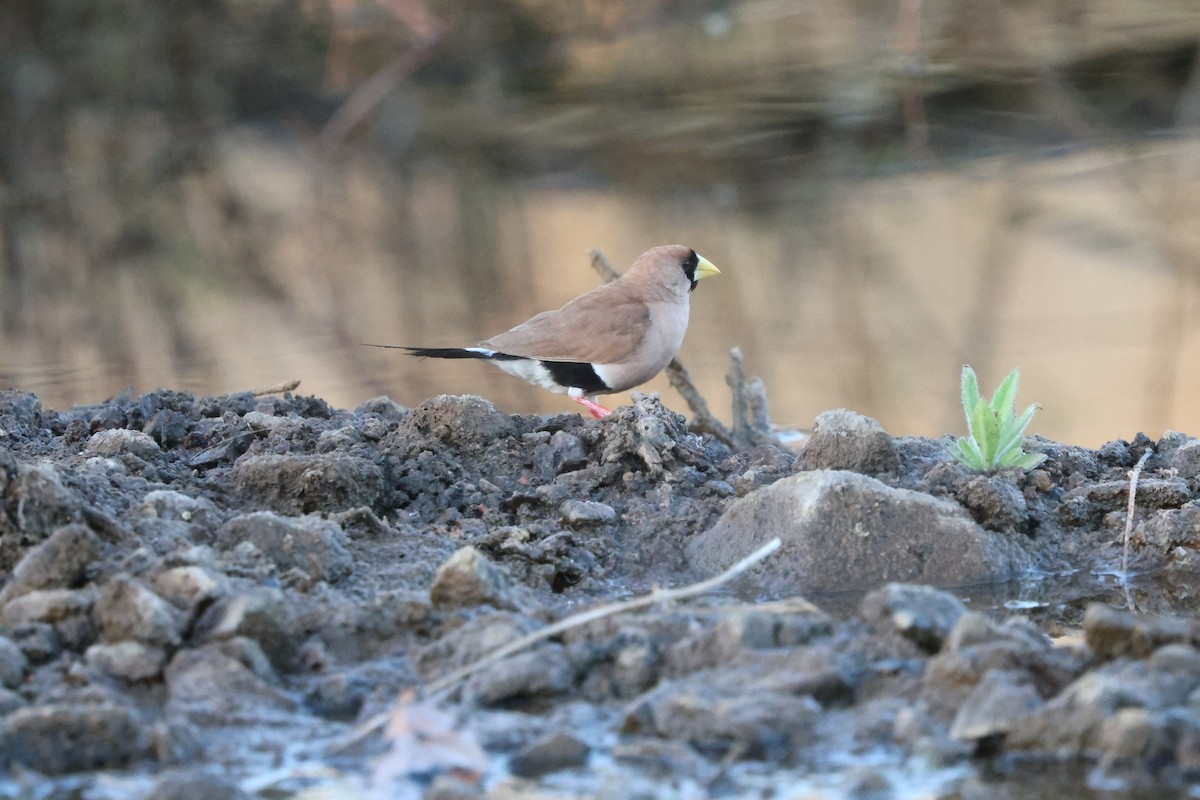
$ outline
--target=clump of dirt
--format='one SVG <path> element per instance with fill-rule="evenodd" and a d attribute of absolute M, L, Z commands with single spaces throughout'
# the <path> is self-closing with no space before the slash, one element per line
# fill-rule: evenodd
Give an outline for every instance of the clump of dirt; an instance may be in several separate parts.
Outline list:
<path fill-rule="evenodd" d="M 660 796 L 665 787 L 753 796 L 760 786 L 819 778 L 837 794 L 898 790 L 914 758 L 948 794 L 975 784 L 974 758 L 989 758 L 994 773 L 1016 757 L 1085 765 L 1103 780 L 1177 788 L 1200 770 L 1200 628 L 1184 617 L 1139 617 L 1086 599 L 1111 594 L 1095 581 L 1024 616 L 970 610 L 947 586 L 1113 568 L 1120 560 L 1130 468 L 1149 450 L 1137 497 L 1132 549 L 1138 568 L 1163 567 L 1165 590 L 1131 589 L 1146 608 L 1185 610 L 1200 532 L 1200 445 L 1180 433 L 1085 449 L 1034 438 L 1028 446 L 1049 456 L 1039 470 L 984 476 L 967 473 L 930 439 L 893 439 L 874 421 L 844 410 L 821 415 L 807 444 L 794 453 L 769 443 L 736 453 L 647 396 L 598 423 L 575 416 L 508 416 L 478 397 L 436 397 L 409 411 L 382 397 L 346 412 L 311 397 L 202 396 L 162 391 L 56 413 L 25 392 L 0 392 L 0 765 L 12 771 L 0 798 L 60 781 L 100 797 L 181 797 L 202 784 L 225 796 L 317 797 L 317 791 L 480 798 L 549 780 L 590 796 Z M 423 686 L 584 607 L 712 575 L 774 536 L 784 546 L 725 592 L 687 604 L 609 616 L 560 633 L 477 671 L 437 698 L 419 698 Z M 1076 640 L 1051 641 L 1074 623 L 1082 627 Z M 858 591 L 826 604 L 822 591 Z M 1013 776 L 993 796 L 1016 796 Z"/>

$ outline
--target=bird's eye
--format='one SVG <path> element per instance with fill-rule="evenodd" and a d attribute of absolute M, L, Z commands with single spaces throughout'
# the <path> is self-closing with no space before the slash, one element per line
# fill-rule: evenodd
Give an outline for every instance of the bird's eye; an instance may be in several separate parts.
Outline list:
<path fill-rule="evenodd" d="M 687 279 L 694 284 L 695 282 L 695 273 L 698 266 L 699 257 L 694 250 L 689 252 L 688 256 L 682 261 L 681 265 Z"/>

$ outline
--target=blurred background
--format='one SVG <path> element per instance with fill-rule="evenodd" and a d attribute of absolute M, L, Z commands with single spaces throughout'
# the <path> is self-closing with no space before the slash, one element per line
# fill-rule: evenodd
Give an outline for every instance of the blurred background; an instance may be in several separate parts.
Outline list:
<path fill-rule="evenodd" d="M 202 0 L 42 0 L 0 3 L 0 388 L 30 389 L 57 408 L 163 387 L 218 394 L 301 379 L 300 390 L 349 408 L 381 393 L 410 406 L 436 393 L 481 393 L 509 412 L 574 411 L 579 407 L 478 363 L 421 361 L 359 344 L 469 345 L 598 284 L 587 253 L 599 246 L 621 270 L 649 246 L 677 241 L 695 248 L 724 271 L 697 289 L 682 359 L 718 415 L 728 419 L 728 350 L 741 346 L 749 373 L 763 377 L 777 423 L 805 427 L 820 410 L 842 406 L 876 417 L 893 435 L 960 433 L 959 368 L 970 362 L 989 392 L 1013 366 L 1023 368 L 1019 404 L 1042 403 L 1031 431 L 1084 446 L 1171 428 L 1200 435 L 1200 9 L 1198 0 Z M 687 408 L 662 378 L 649 386 L 680 412 Z"/>

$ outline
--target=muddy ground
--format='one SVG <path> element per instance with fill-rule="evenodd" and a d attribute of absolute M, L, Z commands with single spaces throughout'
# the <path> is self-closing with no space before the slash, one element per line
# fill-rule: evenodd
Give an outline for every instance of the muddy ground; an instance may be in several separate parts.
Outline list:
<path fill-rule="evenodd" d="M 508 416 L 481 398 L 442 396 L 409 411 L 382 397 L 346 412 L 313 397 L 196 396 L 161 391 L 63 411 L 51 411 L 28 393 L 0 394 L 0 798 L 735 797 L 971 798 L 1177 792 L 1200 779 L 1200 625 L 1193 615 L 1200 525 L 1200 441 L 1176 433 L 1084 449 L 1032 437 L 1028 446 L 1049 456 L 1034 472 L 974 476 L 950 461 L 936 440 L 891 437 L 869 419 L 842 410 L 821 415 L 797 453 L 766 444 L 743 453 L 687 430 L 684 419 L 647 396 L 606 418 Z M 775 536 L 781 550 L 715 594 L 600 619 L 554 636 L 429 695 L 425 688 L 518 637 L 597 605 L 712 576 Z M 1094 575 L 1120 568 L 1131 469 L 1148 448 L 1134 515 L 1131 568 L 1155 577 L 1126 585 Z"/>

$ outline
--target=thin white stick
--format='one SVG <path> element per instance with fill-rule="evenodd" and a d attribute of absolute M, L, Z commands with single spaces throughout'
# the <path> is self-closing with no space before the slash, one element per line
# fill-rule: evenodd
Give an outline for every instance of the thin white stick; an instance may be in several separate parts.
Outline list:
<path fill-rule="evenodd" d="M 1129 546 L 1133 523 L 1137 485 L 1143 467 L 1151 454 L 1151 450 L 1147 448 L 1129 475 L 1130 481 L 1127 516 L 1124 532 L 1124 544 L 1122 566 L 1122 580 L 1128 580 Z"/>
<path fill-rule="evenodd" d="M 716 576 L 701 582 L 675 589 L 655 589 L 650 594 L 624 601 L 608 604 L 572 615 L 493 650 L 476 661 L 448 674 L 426 686 L 424 694 L 428 699 L 455 687 L 459 682 L 482 669 L 531 645 L 571 629 L 608 616 L 635 610 L 658 603 L 680 600 L 711 591 L 751 568 L 781 547 L 782 541 L 777 537 Z M 359 726 L 336 749 L 344 749 L 384 726 L 392 714 L 389 710 L 374 716 Z"/>
<path fill-rule="evenodd" d="M 571 629 L 605 617 L 638 609 L 653 604 L 678 600 L 705 593 L 727 582 L 767 557 L 781 546 L 781 541 L 777 536 L 763 547 L 741 560 L 719 575 L 701 582 L 676 589 L 655 589 L 648 595 L 602 606 L 564 618 L 558 622 L 524 636 L 492 651 L 475 662 L 457 670 L 428 685 L 426 689 L 426 695 L 436 695 L 452 687 L 473 673 L 531 645 Z"/>

